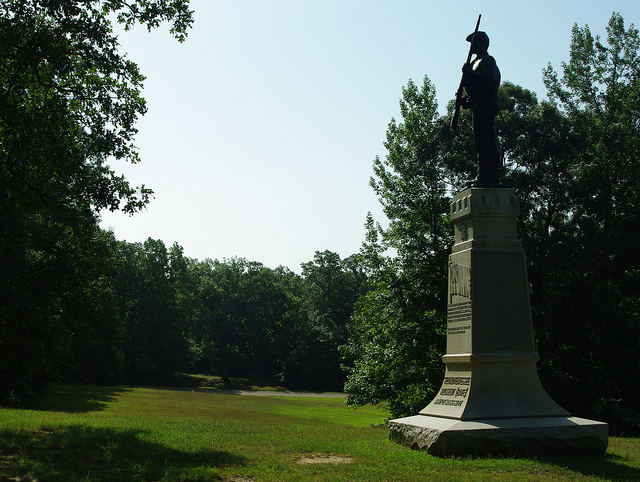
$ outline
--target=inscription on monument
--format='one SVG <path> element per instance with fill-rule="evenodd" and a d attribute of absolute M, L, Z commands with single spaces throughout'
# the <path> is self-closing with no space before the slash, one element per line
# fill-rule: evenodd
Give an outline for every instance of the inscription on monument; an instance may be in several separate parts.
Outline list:
<path fill-rule="evenodd" d="M 436 405 L 451 406 L 457 407 L 461 406 L 466 400 L 471 382 L 471 376 L 455 377 L 449 376 L 444 379 L 443 385 L 437 397 L 432 404 Z"/>
<path fill-rule="evenodd" d="M 448 335 L 452 335 L 463 334 L 467 332 L 467 330 L 471 329 L 472 313 L 472 301 L 467 301 L 461 303 L 449 304 L 447 313 Z"/>

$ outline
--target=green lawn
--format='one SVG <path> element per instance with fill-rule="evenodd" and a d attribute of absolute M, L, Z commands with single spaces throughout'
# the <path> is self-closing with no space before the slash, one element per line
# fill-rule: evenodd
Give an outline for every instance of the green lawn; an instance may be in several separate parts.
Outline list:
<path fill-rule="evenodd" d="M 0 409 L 0 479 L 21 481 L 128 480 L 225 480 L 229 481 L 338 480 L 396 481 L 421 480 L 640 480 L 640 440 L 613 437 L 605 457 L 563 458 L 437 458 L 390 443 L 387 438 L 387 428 L 380 424 L 388 414 L 373 407 L 351 410 L 339 399 L 246 396 L 158 389 L 54 386 L 38 404 L 29 410 Z"/>

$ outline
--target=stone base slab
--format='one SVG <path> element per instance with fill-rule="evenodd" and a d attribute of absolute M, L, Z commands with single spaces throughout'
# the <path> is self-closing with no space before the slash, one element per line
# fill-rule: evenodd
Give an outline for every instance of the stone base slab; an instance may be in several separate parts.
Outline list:
<path fill-rule="evenodd" d="M 417 415 L 389 421 L 389 436 L 390 440 L 416 450 L 425 450 L 430 454 L 439 456 L 490 455 L 601 455 L 605 453 L 608 443 L 608 424 L 575 417 L 541 417 L 462 420 L 420 415 Z"/>

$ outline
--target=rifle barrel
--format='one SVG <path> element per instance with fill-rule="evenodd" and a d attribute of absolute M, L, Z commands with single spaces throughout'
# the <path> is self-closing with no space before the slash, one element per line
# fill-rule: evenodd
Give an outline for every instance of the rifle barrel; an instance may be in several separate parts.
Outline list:
<path fill-rule="evenodd" d="M 453 116 L 451 122 L 451 127 L 453 131 L 456 131 L 461 104 L 463 92 L 464 84 L 464 74 L 463 74 L 457 91 L 456 92 L 455 107 Z M 479 14 L 475 28 L 472 37 L 469 50 L 466 61 L 466 64 L 469 64 L 471 60 L 473 43 L 475 39 L 475 36 L 478 31 L 481 19 L 481 14 Z"/>

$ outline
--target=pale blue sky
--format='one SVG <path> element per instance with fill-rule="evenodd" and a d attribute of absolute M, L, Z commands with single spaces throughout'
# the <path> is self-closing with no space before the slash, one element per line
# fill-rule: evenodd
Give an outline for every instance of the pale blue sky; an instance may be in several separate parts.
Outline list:
<path fill-rule="evenodd" d="M 441 112 L 454 94 L 469 46 L 464 37 L 473 30 L 478 14 L 482 14 L 481 28 L 491 37 L 490 53 L 496 58 L 504 79 L 536 91 L 541 99 L 545 97 L 541 72 L 550 61 L 557 70 L 568 55 L 572 24 L 588 24 L 594 34 L 602 34 L 613 11 L 621 12 L 627 24 L 640 25 L 640 4 L 637 0 L 611 1 L 451 1 L 379 0 L 191 0 L 196 22 L 185 43 L 177 44 L 163 27 L 149 34 L 142 27 L 120 36 L 122 47 L 148 77 L 143 91 L 150 111 L 139 121 L 136 142 L 143 162 L 135 166 L 114 164 L 135 186 L 143 183 L 155 190 L 155 197 L 146 210 L 131 217 L 118 213 L 103 213 L 102 227 L 113 227 L 116 237 L 133 243 L 150 237 L 163 240 L 169 246 L 176 240 L 190 257 L 219 259 L 240 256 L 274 268 L 282 264 L 299 273 L 299 264 L 311 260 L 315 251 L 332 250 L 344 257 L 358 252 L 363 238 L 366 212 L 384 222 L 378 201 L 368 185 L 373 158 L 387 155 L 383 145 L 388 122 L 399 115 L 400 90 L 410 78 L 420 85 L 425 74 L 435 83 Z"/>

